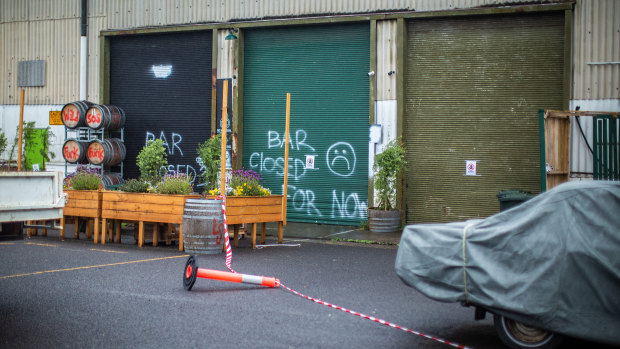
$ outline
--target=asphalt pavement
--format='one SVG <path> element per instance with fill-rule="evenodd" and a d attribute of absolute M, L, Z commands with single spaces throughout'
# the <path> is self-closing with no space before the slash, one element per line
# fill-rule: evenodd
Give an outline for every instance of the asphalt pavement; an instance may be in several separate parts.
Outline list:
<path fill-rule="evenodd" d="M 62 242 L 51 230 L 46 237 L 35 237 L 0 241 L 0 347 L 15 348 L 63 347 L 72 348 L 172 348 L 450 348 L 448 345 L 318 304 L 280 288 L 271 288 L 198 278 L 191 292 L 183 289 L 183 275 L 187 254 L 178 251 L 177 246 L 138 247 L 132 243 L 100 245 L 84 239 L 76 240 L 68 237 Z M 277 246 L 271 233 L 264 247 L 251 250 L 249 238 L 241 240 L 239 247 L 233 249 L 232 267 L 239 273 L 277 277 L 285 285 L 303 294 L 420 332 L 474 348 L 499 348 L 503 346 L 494 332 L 491 318 L 481 321 L 473 321 L 474 310 L 460 305 L 435 302 L 403 284 L 393 270 L 397 247 L 386 236 L 383 244 L 370 244 L 364 235 L 350 235 L 345 230 L 323 233 L 324 237 L 285 234 L 285 244 Z M 225 254 L 197 256 L 198 267 L 225 271 Z M 124 233 L 124 241 L 131 241 L 134 236 Z M 327 235 L 337 234 L 337 240 Z"/>

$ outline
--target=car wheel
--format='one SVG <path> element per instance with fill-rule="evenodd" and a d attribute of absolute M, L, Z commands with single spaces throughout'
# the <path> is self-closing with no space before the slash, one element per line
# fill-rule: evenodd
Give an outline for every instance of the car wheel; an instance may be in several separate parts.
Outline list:
<path fill-rule="evenodd" d="M 504 344 L 513 349 L 525 349 L 529 348 L 544 349 L 549 349 L 556 348 L 563 342 L 563 337 L 553 332 L 530 326 L 503 316 L 494 314 L 494 325 L 498 335 Z"/>

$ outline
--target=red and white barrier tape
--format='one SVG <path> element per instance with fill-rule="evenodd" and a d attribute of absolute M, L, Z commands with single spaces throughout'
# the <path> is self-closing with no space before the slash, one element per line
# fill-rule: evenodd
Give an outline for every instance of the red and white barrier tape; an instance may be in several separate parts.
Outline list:
<path fill-rule="evenodd" d="M 384 325 L 397 329 L 410 333 L 435 341 L 454 347 L 462 349 L 471 349 L 471 348 L 436 337 L 421 333 L 396 324 L 391 323 L 387 321 L 342 307 L 308 296 L 294 290 L 281 283 L 280 286 L 294 294 L 316 303 L 332 308 L 373 321 L 378 323 Z"/>
<path fill-rule="evenodd" d="M 222 200 L 222 209 L 224 224 L 224 241 L 226 254 L 225 265 L 232 273 L 236 273 L 236 271 L 232 269 L 231 264 L 232 266 L 232 250 L 230 244 L 227 221 L 226 216 L 226 207 L 225 209 L 226 202 L 226 198 L 223 194 L 217 197 Z"/>
<path fill-rule="evenodd" d="M 378 318 L 361 313 L 323 301 L 303 294 L 292 289 L 281 283 L 280 282 L 279 286 L 292 293 L 299 296 L 316 303 L 354 315 L 358 316 L 362 318 L 376 322 L 380 324 L 404 331 L 413 334 L 460 349 L 473 349 L 470 347 L 464 346 L 460 344 L 452 342 L 416 331 Z M 226 217 L 225 200 L 225 196 L 218 196 L 218 199 L 222 199 L 222 210 L 225 230 L 224 231 L 224 239 L 226 254 L 226 261 L 225 259 L 226 267 L 233 273 L 237 273 L 231 268 L 232 260 L 232 250 L 230 244 Z"/>

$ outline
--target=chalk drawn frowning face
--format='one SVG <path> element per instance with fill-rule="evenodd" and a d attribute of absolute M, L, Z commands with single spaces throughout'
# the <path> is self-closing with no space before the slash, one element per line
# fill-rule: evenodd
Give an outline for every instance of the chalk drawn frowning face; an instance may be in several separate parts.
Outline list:
<path fill-rule="evenodd" d="M 356 155 L 354 149 L 349 143 L 343 142 L 338 142 L 331 145 L 327 151 L 326 157 L 327 165 L 331 172 L 339 176 L 345 177 L 349 176 L 354 172 L 356 164 Z"/>

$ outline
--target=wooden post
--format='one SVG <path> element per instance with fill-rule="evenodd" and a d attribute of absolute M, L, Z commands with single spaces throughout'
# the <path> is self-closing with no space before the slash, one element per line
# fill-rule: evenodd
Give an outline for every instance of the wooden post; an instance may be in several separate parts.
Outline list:
<path fill-rule="evenodd" d="M 21 88 L 20 105 L 20 109 L 18 137 L 18 171 L 22 171 L 22 155 L 23 133 L 23 120 L 24 106 L 25 90 Z"/>
<path fill-rule="evenodd" d="M 221 188 L 220 195 L 225 195 L 226 185 L 226 179 L 225 175 L 226 165 L 226 149 L 227 127 L 227 104 L 228 96 L 227 98 L 228 90 L 228 80 L 223 81 L 222 118 L 222 122 L 221 155 Z"/>
<path fill-rule="evenodd" d="M 289 136 L 290 114 L 290 93 L 287 93 L 286 98 L 286 109 L 285 132 L 285 143 L 284 166 L 284 175 L 283 192 L 282 211 L 283 215 L 282 219 L 283 225 L 286 225 L 287 205 L 287 198 L 288 176 L 288 169 L 289 147 Z"/>

